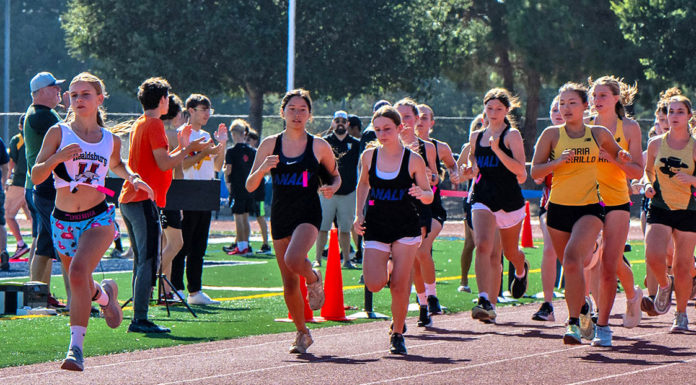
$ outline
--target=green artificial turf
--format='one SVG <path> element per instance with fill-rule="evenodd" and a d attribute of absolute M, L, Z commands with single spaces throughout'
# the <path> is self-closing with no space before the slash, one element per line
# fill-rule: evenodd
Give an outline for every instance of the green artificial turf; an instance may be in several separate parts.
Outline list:
<path fill-rule="evenodd" d="M 225 339 L 254 335 L 294 331 L 292 323 L 275 322 L 274 318 L 287 317 L 287 312 L 281 292 L 261 291 L 257 288 L 280 288 L 282 284 L 274 256 L 231 257 L 222 252 L 219 244 L 210 244 L 206 260 L 235 260 L 261 262 L 256 264 L 233 266 L 211 266 L 204 269 L 203 280 L 204 286 L 250 288 L 250 290 L 225 290 L 203 289 L 213 298 L 224 299 L 220 306 L 193 306 L 199 317 L 194 319 L 181 304 L 173 307 L 169 318 L 164 306 L 151 306 L 150 311 L 151 320 L 172 329 L 172 334 L 156 335 L 126 333 L 133 309 L 125 308 L 123 325 L 114 330 L 108 328 L 103 319 L 91 318 L 85 341 L 85 355 L 90 356 Z M 0 322 L 0 334 L 3 342 L 0 346 L 0 367 L 14 366 L 63 359 L 69 340 L 69 318 L 65 316 L 13 319 L 6 316 Z M 462 240 L 437 240 L 434 246 L 434 256 L 438 280 L 438 296 L 442 305 L 452 312 L 470 311 L 476 293 L 476 282 L 474 278 L 468 279 L 474 294 L 458 292 L 460 269 L 460 256 L 463 244 Z M 363 307 L 364 292 L 359 282 L 360 270 L 342 270 L 345 304 L 359 309 Z M 533 295 L 541 291 L 540 272 L 541 248 L 524 249 L 532 269 L 527 294 Z M 98 281 L 107 278 L 115 279 L 119 286 L 119 300 L 124 301 L 130 297 L 131 273 L 101 273 L 98 267 L 93 277 Z M 374 311 L 390 315 L 390 297 L 387 289 L 374 294 Z M 51 290 L 58 298 L 66 298 L 61 277 L 52 277 Z M 634 243 L 632 252 L 625 254 L 630 261 L 643 261 L 643 243 Z M 636 282 L 642 285 L 645 269 L 644 262 L 633 263 Z M 335 326 L 337 321 L 310 325 L 311 328 Z M 520 303 L 527 303 L 535 299 L 523 298 Z M 346 310 L 349 315 L 360 310 Z M 253 243 L 255 250 L 261 245 Z M 310 255 L 313 261 L 313 250 Z M 473 265 L 470 274 L 474 272 Z"/>

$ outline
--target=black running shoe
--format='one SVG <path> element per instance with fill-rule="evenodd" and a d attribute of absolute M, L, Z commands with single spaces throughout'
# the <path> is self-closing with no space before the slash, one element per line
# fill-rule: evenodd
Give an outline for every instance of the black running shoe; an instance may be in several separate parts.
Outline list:
<path fill-rule="evenodd" d="M 231 246 L 222 246 L 222 250 L 226 253 L 229 253 L 233 251 L 237 246 L 236 242 L 234 242 L 229 245 Z"/>
<path fill-rule="evenodd" d="M 164 333 L 168 333 L 172 331 L 168 328 L 160 326 L 148 320 L 136 320 L 134 319 L 131 323 L 128 328 L 128 332 L 142 333 L 149 334 Z"/>
<path fill-rule="evenodd" d="M 521 298 L 525 293 L 527 289 L 528 281 L 529 264 L 525 260 L 525 268 L 524 275 L 522 278 L 518 278 L 515 274 L 510 289 L 511 293 L 514 298 Z"/>
<path fill-rule="evenodd" d="M 260 249 L 260 254 L 272 254 L 272 250 L 270 246 L 267 244 L 263 244 Z"/>
<path fill-rule="evenodd" d="M 393 333 L 390 338 L 390 346 L 389 350 L 391 354 L 396 354 L 405 355 L 407 354 L 407 350 L 405 346 L 405 343 L 403 335 L 399 333 Z"/>
<path fill-rule="evenodd" d="M 539 310 L 533 315 L 532 320 L 541 321 L 551 321 L 551 322 L 555 321 L 554 312 L 552 304 L 548 302 L 544 302 L 541 306 Z"/>
<path fill-rule="evenodd" d="M 425 328 L 432 326 L 432 319 L 429 314 L 427 305 L 421 305 L 420 308 L 420 312 L 419 319 L 417 323 L 418 328 L 419 327 L 427 327 Z"/>
<path fill-rule="evenodd" d="M 484 297 L 479 297 L 477 305 L 472 308 L 472 318 L 477 319 L 481 321 L 488 321 L 496 319 L 496 313 L 491 304 L 489 300 L 482 298 Z"/>
<path fill-rule="evenodd" d="M 438 299 L 435 295 L 431 295 L 427 297 L 428 311 L 432 314 L 442 314 L 443 312 Z"/>

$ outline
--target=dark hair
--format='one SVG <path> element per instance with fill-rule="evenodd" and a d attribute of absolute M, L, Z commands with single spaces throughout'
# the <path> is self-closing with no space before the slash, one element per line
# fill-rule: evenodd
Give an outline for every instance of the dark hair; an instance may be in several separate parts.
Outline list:
<path fill-rule="evenodd" d="M 24 125 L 25 121 L 25 118 L 26 114 L 24 113 L 22 113 L 19 118 L 18 125 L 20 128 L 20 130 L 23 130 Z"/>
<path fill-rule="evenodd" d="M 588 103 L 588 91 L 587 87 L 581 84 L 573 82 L 567 82 L 559 88 L 558 94 L 560 95 L 561 93 L 571 91 L 576 92 L 580 97 L 583 103 Z"/>
<path fill-rule="evenodd" d="M 195 109 L 197 106 L 202 105 L 210 109 L 211 105 L 210 99 L 206 96 L 202 94 L 191 94 L 186 100 L 185 105 L 187 110 L 190 108 Z"/>
<path fill-rule="evenodd" d="M 414 114 L 417 118 L 419 115 L 419 111 L 417 105 L 417 103 L 412 99 L 408 97 L 407 97 L 400 100 L 394 104 L 394 108 L 398 108 L 399 106 L 403 106 L 410 107 L 413 111 Z"/>
<path fill-rule="evenodd" d="M 513 96 L 507 89 L 503 88 L 493 88 L 486 93 L 483 100 L 484 105 L 490 101 L 495 99 L 499 101 L 507 108 L 511 110 L 516 108 L 520 106 L 518 98 Z"/>
<path fill-rule="evenodd" d="M 301 89 L 295 89 L 287 92 L 281 100 L 280 113 L 282 115 L 285 108 L 289 102 L 293 97 L 299 97 L 306 101 L 308 108 L 310 114 L 312 111 L 312 100 L 309 91 L 299 88 Z"/>
<path fill-rule="evenodd" d="M 353 115 L 351 114 L 348 119 L 350 128 L 351 127 L 355 127 L 356 125 L 358 128 L 358 129 L 362 130 L 362 124 L 361 120 L 357 115 Z"/>
<path fill-rule="evenodd" d="M 169 94 L 169 106 L 167 114 L 160 117 L 161 120 L 165 121 L 174 119 L 183 109 L 183 103 L 177 95 L 172 93 L 173 94 Z"/>
<path fill-rule="evenodd" d="M 157 108 L 162 97 L 166 97 L 171 89 L 170 85 L 166 79 L 159 77 L 153 77 L 145 80 L 139 87 L 137 96 L 144 110 L 151 110 Z"/>
<path fill-rule="evenodd" d="M 587 82 L 591 85 L 591 89 L 590 93 L 592 93 L 597 85 L 601 85 L 609 87 L 613 95 L 620 96 L 615 106 L 615 111 L 620 120 L 624 117 L 629 117 L 626 112 L 625 106 L 631 105 L 638 91 L 636 82 L 632 86 L 623 82 L 623 80 L 612 75 L 613 76 L 603 76 L 594 81 L 590 77 Z"/>
<path fill-rule="evenodd" d="M 247 138 L 250 139 L 252 139 L 258 141 L 260 138 L 258 132 L 252 128 L 250 128 L 247 134 Z"/>

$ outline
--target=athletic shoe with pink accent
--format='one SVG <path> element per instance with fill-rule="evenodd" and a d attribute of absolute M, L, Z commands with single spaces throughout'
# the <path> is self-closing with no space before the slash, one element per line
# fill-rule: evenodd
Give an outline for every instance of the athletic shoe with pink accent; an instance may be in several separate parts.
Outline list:
<path fill-rule="evenodd" d="M 250 254 L 250 248 L 247 247 L 247 248 L 241 250 L 237 247 L 236 246 L 233 250 L 227 253 L 229 255 L 235 255 L 244 256 Z"/>
<path fill-rule="evenodd" d="M 117 300 L 118 290 L 116 282 L 111 279 L 104 279 L 101 284 L 102 287 L 108 296 L 109 300 L 106 306 L 101 306 L 105 321 L 109 327 L 115 329 L 122 323 L 123 317 L 122 310 Z"/>

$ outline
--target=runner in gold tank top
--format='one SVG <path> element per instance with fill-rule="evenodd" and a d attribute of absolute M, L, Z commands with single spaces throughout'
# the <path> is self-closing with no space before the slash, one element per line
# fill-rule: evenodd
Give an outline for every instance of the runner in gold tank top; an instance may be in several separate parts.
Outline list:
<path fill-rule="evenodd" d="M 563 264 L 566 283 L 566 299 L 569 315 L 568 327 L 563 339 L 565 344 L 581 344 L 579 316 L 584 302 L 585 284 L 583 274 L 584 258 L 591 254 L 598 234 L 602 226 L 603 210 L 599 203 L 596 185 L 596 165 L 600 147 L 604 149 L 611 157 L 622 163 L 630 161 L 632 157 L 617 144 L 610 132 L 601 126 L 586 126 L 583 121 L 583 114 L 587 106 L 588 96 L 586 87 L 573 83 L 567 83 L 559 89 L 560 98 L 559 106 L 566 123 L 562 126 L 552 126 L 545 129 L 537 142 L 531 170 L 532 178 L 539 179 L 553 172 L 553 180 L 547 218 L 547 224 L 556 252 Z"/>
<path fill-rule="evenodd" d="M 646 262 L 654 274 L 659 284 L 654 303 L 655 311 L 660 314 L 665 314 L 671 306 L 672 289 L 676 296 L 677 309 L 671 332 L 678 332 L 688 330 L 688 320 L 686 314 L 686 307 L 691 293 L 694 276 L 693 252 L 696 247 L 696 223 L 693 219 L 696 212 L 696 199 L 694 195 L 696 180 L 694 176 L 696 155 L 695 150 L 696 146 L 688 124 L 692 116 L 692 105 L 689 99 L 685 97 L 676 88 L 665 92 L 668 99 L 668 119 L 670 126 L 669 132 L 654 138 L 648 145 L 645 175 L 652 184 L 646 186 L 646 197 L 651 198 L 647 219 L 647 228 L 645 240 L 646 250 Z M 673 262 L 674 279 L 668 276 L 666 263 L 667 249 L 670 240 L 674 241 L 675 248 Z"/>
<path fill-rule="evenodd" d="M 622 149 L 629 152 L 633 160 L 625 163 L 618 163 L 604 151 L 600 150 L 597 179 L 599 186 L 600 197 L 605 210 L 605 217 L 603 229 L 602 251 L 600 257 L 599 273 L 591 279 L 598 283 L 590 287 L 599 287 L 598 292 L 593 294 L 597 302 L 598 314 L 596 334 L 591 344 L 601 346 L 612 346 L 612 332 L 608 325 L 609 318 L 616 295 L 618 277 L 626 291 L 627 309 L 624 315 L 624 326 L 630 328 L 637 326 L 642 318 L 640 307 L 642 292 L 640 287 L 636 287 L 630 266 L 623 261 L 623 253 L 630 226 L 630 198 L 627 178 L 639 178 L 643 172 L 640 126 L 626 115 L 624 105 L 630 105 L 638 89 L 634 86 L 630 86 L 613 76 L 603 76 L 592 82 L 591 92 L 594 109 L 598 114 L 589 121 L 607 128 Z"/>

